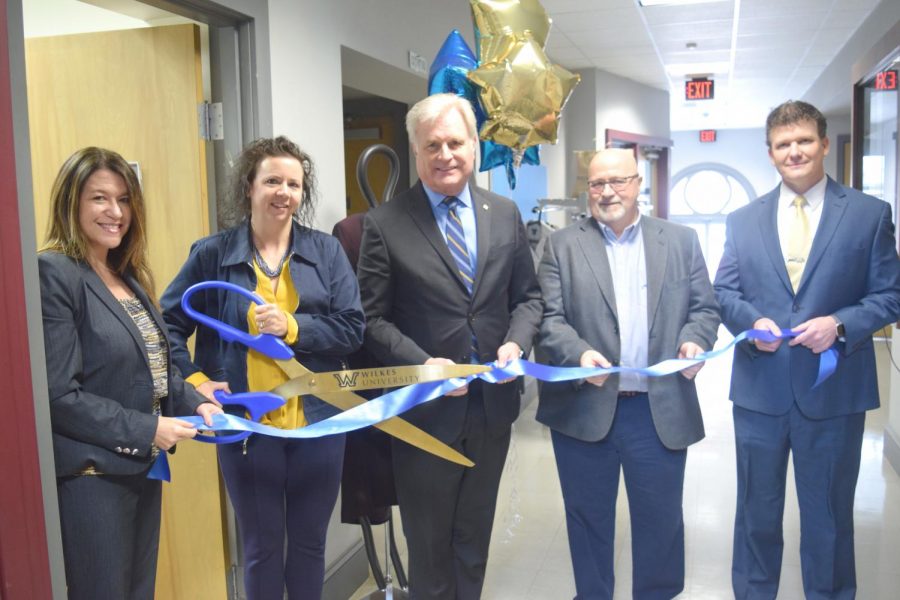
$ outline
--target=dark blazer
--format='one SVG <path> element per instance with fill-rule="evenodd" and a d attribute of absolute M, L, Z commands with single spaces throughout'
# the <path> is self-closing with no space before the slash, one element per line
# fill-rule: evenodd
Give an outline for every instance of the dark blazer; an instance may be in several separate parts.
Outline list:
<path fill-rule="evenodd" d="M 890 205 L 828 179 L 821 218 L 798 290 L 795 295 L 787 273 L 779 241 L 776 216 L 780 187 L 728 215 L 724 253 L 714 282 L 725 325 L 734 334 L 751 327 L 758 318 L 769 317 L 783 328 L 792 327 L 814 317 L 836 315 L 846 327 L 846 341 L 835 344 L 840 356 L 835 374 L 813 390 L 820 358 L 802 346 L 791 347 L 784 342 L 775 353 L 760 352 L 746 342 L 735 348 L 730 396 L 739 406 L 774 416 L 787 413 L 795 401 L 806 417 L 821 419 L 866 411 L 879 405 L 872 333 L 900 317 L 900 262 L 897 257 Z"/>
<path fill-rule="evenodd" d="M 600 352 L 613 364 L 619 364 L 621 348 L 615 292 L 603 234 L 594 218 L 588 218 L 550 235 L 539 268 L 539 277 L 546 305 L 538 343 L 539 348 L 551 365 L 579 366 L 581 355 L 590 348 Z M 720 319 L 711 284 L 696 233 L 689 228 L 643 215 L 641 225 L 646 261 L 648 319 L 648 360 L 650 365 L 676 357 L 682 343 L 693 342 L 706 350 L 713 348 Z M 605 438 L 612 424 L 617 405 L 618 376 L 613 375 L 600 387 L 582 382 L 543 383 L 536 419 L 551 428 L 576 439 L 593 442 Z M 648 392 L 654 425 L 661 442 L 670 449 L 682 449 L 704 437 L 704 429 L 694 381 L 677 374 L 648 379 Z"/>
<path fill-rule="evenodd" d="M 151 445 L 156 433 L 157 417 L 151 414 L 153 402 L 152 376 L 143 338 L 131 318 L 90 266 L 54 252 L 45 252 L 38 255 L 45 347 L 56 470 L 57 476 L 73 475 L 92 465 L 103 474 L 133 475 L 149 469 Z M 172 367 L 170 351 L 168 381 L 169 395 L 160 402 L 163 416 L 191 415 L 204 400 Z M 167 328 L 162 317 L 134 278 L 126 276 L 125 282 L 143 304 L 164 336 Z"/>
<path fill-rule="evenodd" d="M 367 319 L 366 348 L 386 365 L 422 364 L 430 357 L 445 357 L 460 363 L 470 363 L 470 323 L 478 342 L 480 358 L 485 362 L 496 359 L 497 349 L 506 342 L 514 340 L 527 355 L 540 322 L 542 301 L 521 216 L 512 201 L 474 186 L 471 190 L 477 233 L 477 264 L 472 298 L 468 296 L 420 181 L 411 189 L 367 214 L 358 269 L 362 302 Z M 461 432 L 466 412 L 466 402 L 437 400 L 409 411 L 405 417 L 445 442 L 452 442 Z M 494 432 L 508 427 L 519 413 L 519 386 L 512 384 L 484 385 L 484 402 L 488 427 Z"/>
<path fill-rule="evenodd" d="M 291 347 L 298 362 L 315 372 L 345 369 L 345 358 L 361 346 L 365 324 L 359 301 L 357 280 L 339 243 L 331 236 L 293 222 L 292 252 L 288 261 L 289 274 L 299 297 L 299 304 L 291 311 L 299 327 L 299 335 Z M 252 266 L 253 256 L 248 224 L 245 220 L 239 225 L 216 233 L 195 242 L 186 261 L 162 295 L 160 302 L 172 341 L 172 358 L 180 372 L 189 378 L 200 370 L 213 381 L 227 381 L 232 393 L 247 392 L 247 345 L 223 341 L 214 329 L 199 325 L 182 310 L 181 301 L 184 291 L 193 284 L 209 280 L 229 282 L 251 291 L 257 288 L 257 280 Z M 246 332 L 248 328 L 247 317 L 251 302 L 244 296 L 222 290 L 205 290 L 191 296 L 192 307 L 199 312 Z M 303 396 L 304 415 L 311 424 L 339 413 L 339 409 L 311 395 Z M 226 412 L 243 415 L 244 410 L 235 405 L 226 405 Z M 193 358 L 188 347 L 188 340 L 196 331 Z"/>

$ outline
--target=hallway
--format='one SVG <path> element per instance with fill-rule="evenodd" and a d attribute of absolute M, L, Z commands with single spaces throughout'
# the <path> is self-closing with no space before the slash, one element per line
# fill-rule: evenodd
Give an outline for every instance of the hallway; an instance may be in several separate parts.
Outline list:
<path fill-rule="evenodd" d="M 502 480 L 483 599 L 488 600 L 562 600 L 574 597 L 575 591 L 569 556 L 563 506 L 548 429 L 533 420 L 537 403 L 532 401 L 515 424 L 513 440 Z M 689 449 L 685 482 L 684 513 L 686 532 L 686 588 L 678 599 L 715 600 L 731 598 L 730 567 L 736 481 L 731 403 L 726 400 L 730 373 L 730 353 L 709 363 L 697 377 L 707 437 Z M 855 508 L 858 596 L 859 600 L 893 600 L 900 588 L 900 477 L 882 457 L 882 432 L 887 419 L 887 407 L 868 413 Z M 799 600 L 803 598 L 799 558 L 799 517 L 793 478 L 789 471 L 784 526 L 785 547 L 779 600 Z M 630 530 L 624 486 L 620 481 L 615 567 L 617 584 L 615 598 L 631 598 Z M 885 406 L 890 365 L 886 343 L 876 342 L 882 402 Z M 371 579 L 352 599 L 362 598 L 375 587 Z M 731 338 L 722 328 L 718 345 L 723 345 Z"/>

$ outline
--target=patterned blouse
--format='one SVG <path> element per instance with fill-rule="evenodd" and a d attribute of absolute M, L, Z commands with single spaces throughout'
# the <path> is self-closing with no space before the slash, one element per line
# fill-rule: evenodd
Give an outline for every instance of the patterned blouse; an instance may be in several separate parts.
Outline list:
<path fill-rule="evenodd" d="M 161 413 L 161 399 L 168 395 L 168 373 L 167 369 L 168 355 L 168 349 L 165 337 L 140 300 L 136 298 L 118 299 L 141 333 L 147 351 L 153 383 L 153 406 L 152 413 L 158 417 Z M 155 459 L 159 451 L 155 444 L 152 447 L 151 458 Z"/>

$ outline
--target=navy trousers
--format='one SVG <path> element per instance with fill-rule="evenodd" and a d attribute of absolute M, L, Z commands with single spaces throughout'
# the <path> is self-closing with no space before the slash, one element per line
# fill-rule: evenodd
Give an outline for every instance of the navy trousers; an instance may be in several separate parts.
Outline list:
<path fill-rule="evenodd" d="M 285 588 L 291 600 L 308 600 L 321 598 L 324 576 L 324 558 L 327 528 L 337 497 L 341 475 L 345 437 L 341 435 L 305 440 L 290 440 L 258 435 L 249 438 L 245 455 L 241 444 L 227 444 L 219 447 L 219 459 L 227 490 L 234 508 L 243 545 L 245 589 L 247 600 L 270 600 L 283 598 Z M 287 536 L 287 552 L 285 556 L 285 532 Z"/>
<path fill-rule="evenodd" d="M 684 528 L 682 508 L 683 486 L 687 450 L 669 450 L 660 442 L 653 424 L 647 394 L 619 399 L 613 425 L 607 437 L 599 442 L 585 442 L 552 430 L 552 439 L 566 513 L 566 522 L 578 600 L 608 600 L 614 597 L 614 545 L 617 496 L 620 468 L 623 472 L 628 498 L 632 533 L 633 595 L 635 599 L 667 600 L 677 595 L 684 587 Z"/>
<path fill-rule="evenodd" d="M 499 485 L 510 441 L 510 428 L 505 428 L 501 433 L 492 434 L 487 426 L 481 390 L 482 381 L 470 383 L 468 398 L 449 397 L 438 400 L 442 402 L 466 401 L 468 409 L 464 429 L 458 439 L 449 445 L 471 459 L 476 466 L 464 467 L 437 457 L 396 439 L 392 440 L 394 472 L 404 532 L 408 544 L 410 600 L 475 600 L 480 599 L 485 573 Z"/>
<path fill-rule="evenodd" d="M 853 503 L 859 468 L 865 412 L 822 420 L 807 419 L 795 404 L 787 414 L 773 416 L 733 406 L 736 445 L 738 484 L 732 570 L 733 589 L 737 600 L 773 599 L 777 596 L 783 553 L 782 527 L 788 455 L 792 453 L 801 524 L 800 558 L 804 591 L 807 599 L 837 600 L 855 598 L 856 586 L 853 527 Z"/>
<path fill-rule="evenodd" d="M 68 600 L 153 600 L 154 596 L 160 529 L 161 501 L 161 481 L 148 479 L 142 474 L 126 476 L 102 475 L 64 477 L 57 480 L 58 497 Z"/>

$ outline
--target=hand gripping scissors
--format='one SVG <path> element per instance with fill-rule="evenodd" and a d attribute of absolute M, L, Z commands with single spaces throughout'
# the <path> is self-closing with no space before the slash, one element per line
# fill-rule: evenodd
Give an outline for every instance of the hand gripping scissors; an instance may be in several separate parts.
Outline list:
<path fill-rule="evenodd" d="M 395 387 L 472 375 L 489 371 L 488 366 L 469 364 L 439 365 L 421 365 L 322 372 L 312 372 L 297 361 L 293 351 L 282 339 L 270 334 L 253 335 L 194 310 L 190 304 L 190 297 L 199 290 L 220 289 L 237 293 L 258 304 L 265 304 L 264 300 L 256 294 L 231 282 L 205 281 L 190 286 L 183 294 L 181 305 L 185 313 L 198 322 L 216 331 L 222 339 L 243 344 L 269 357 L 291 379 L 269 391 L 229 394 L 220 390 L 214 393 L 216 399 L 224 405 L 236 405 L 244 407 L 252 420 L 258 422 L 264 414 L 285 404 L 288 398 L 309 393 L 343 411 L 368 401 L 354 391 Z M 378 429 L 434 455 L 464 466 L 474 466 L 472 461 L 431 435 L 399 417 L 394 417 L 373 425 Z M 209 443 L 229 443 L 244 440 L 251 432 L 239 432 L 230 435 L 210 436 L 196 436 L 196 440 Z"/>

